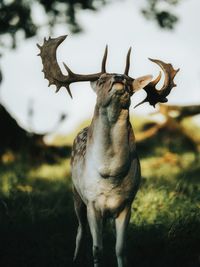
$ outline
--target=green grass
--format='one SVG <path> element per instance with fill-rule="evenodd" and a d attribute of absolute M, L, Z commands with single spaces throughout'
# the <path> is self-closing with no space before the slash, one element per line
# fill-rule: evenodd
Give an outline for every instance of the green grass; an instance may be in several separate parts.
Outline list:
<path fill-rule="evenodd" d="M 138 147 L 142 169 L 142 180 L 141 187 L 133 204 L 131 220 L 127 238 L 127 251 L 129 266 L 150 267 L 148 266 L 196 267 L 200 265 L 200 165 L 191 149 L 181 143 L 171 149 L 169 142 L 163 144 L 152 140 Z M 59 159 L 53 164 L 43 162 L 31 161 L 25 152 L 17 155 L 8 152 L 1 164 L 0 169 L 0 235 L 1 239 L 0 246 L 0 266 L 7 267 L 23 267 L 44 266 L 53 267 L 72 266 L 72 257 L 75 244 L 75 238 L 77 223 L 73 209 L 69 163 L 69 159 Z M 105 231 L 104 238 L 104 256 L 105 266 L 115 266 L 114 245 L 115 240 L 113 227 L 113 223 L 109 223 Z M 82 264 L 79 266 L 91 266 L 91 239 L 88 233 L 87 255 L 87 265 Z M 144 151 L 145 146 L 149 148 Z"/>

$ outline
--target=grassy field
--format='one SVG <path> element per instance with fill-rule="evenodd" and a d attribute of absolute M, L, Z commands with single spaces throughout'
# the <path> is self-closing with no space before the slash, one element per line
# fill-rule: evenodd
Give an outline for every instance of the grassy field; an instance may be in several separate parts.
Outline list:
<path fill-rule="evenodd" d="M 169 134 L 149 140 L 138 144 L 138 153 L 141 159 L 142 173 L 142 182 L 140 190 L 132 207 L 131 223 L 128 231 L 127 242 L 127 251 L 129 266 L 150 267 L 148 266 L 193 267 L 200 266 L 200 164 L 191 147 L 187 145 L 181 136 L 173 136 Z M 64 159 L 60 158 L 52 164 L 31 159 L 27 151 L 16 154 L 8 152 L 3 156 L 0 169 L 0 266 L 5 267 L 37 267 L 53 267 L 72 266 L 72 257 L 75 244 L 75 238 L 77 223 L 73 209 L 69 163 L 69 158 Z M 104 254 L 104 266 L 115 266 L 114 245 L 115 239 L 113 223 L 111 221 L 107 226 L 104 236 L 105 245 Z M 91 266 L 91 239 L 88 232 L 86 264 L 82 262 L 80 266 Z M 136 122 L 137 127 L 136 132 L 140 131 L 144 121 Z M 56 140 L 57 143 L 66 143 L 66 138 Z M 72 136 L 67 138 L 67 144 L 71 143 Z"/>

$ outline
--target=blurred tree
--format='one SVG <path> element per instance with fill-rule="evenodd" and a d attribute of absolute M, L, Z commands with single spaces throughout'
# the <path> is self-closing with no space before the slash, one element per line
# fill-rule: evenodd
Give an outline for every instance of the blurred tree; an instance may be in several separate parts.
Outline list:
<path fill-rule="evenodd" d="M 82 9 L 87 9 L 95 11 L 112 0 L 105 0 L 35 0 L 37 1 L 29 0 L 0 0 L 0 35 L 8 37 L 0 40 L 0 47 L 4 46 L 12 48 L 15 48 L 17 44 L 17 34 L 22 33 L 25 39 L 27 38 L 35 36 L 40 28 L 45 25 L 40 25 L 35 15 L 39 12 L 42 12 L 46 24 L 51 30 L 56 25 L 60 23 L 64 23 L 68 25 L 71 32 L 76 33 L 81 31 L 82 29 L 77 19 L 76 13 Z M 167 29 L 173 29 L 178 20 L 177 16 L 173 14 L 172 9 L 180 0 L 146 0 L 146 6 L 142 10 L 142 14 L 148 19 L 155 20 L 160 27 Z"/>
<path fill-rule="evenodd" d="M 56 25 L 60 23 L 66 23 L 70 27 L 70 31 L 74 33 L 80 32 L 82 30 L 77 20 L 76 14 L 78 10 L 83 9 L 97 10 L 101 6 L 105 4 L 105 0 L 41 0 L 31 1 L 21 0 L 0 0 L 0 35 L 9 35 L 10 41 L 6 40 L 5 46 L 10 45 L 11 48 L 15 48 L 17 44 L 17 35 L 19 32 L 23 33 L 24 38 L 34 37 L 42 26 L 48 26 L 50 30 Z M 42 12 L 44 19 L 46 25 L 40 25 L 35 17 L 37 12 Z M 4 45 L 1 40 L 0 46 Z"/>
<path fill-rule="evenodd" d="M 0 37 L 1 35 L 0 44 L 0 56 L 5 49 L 14 49 L 21 40 L 37 35 L 42 26 L 49 27 L 49 31 L 53 29 L 54 26 L 60 23 L 67 24 L 71 32 L 76 33 L 82 30 L 77 21 L 76 12 L 81 9 L 86 9 L 95 10 L 106 2 L 102 0 L 35 0 L 37 1 L 29 0 L 0 0 Z M 0 103 L 0 122 L 1 126 L 0 143 L 0 155 L 8 149 L 15 150 L 21 149 L 23 147 L 38 147 L 38 143 L 42 142 L 42 135 L 30 134 L 21 128 L 4 107 Z M 37 14 L 38 12 L 43 14 L 44 25 L 38 23 Z M 62 114 L 60 120 L 56 125 L 59 126 L 66 116 Z M 29 111 L 29 116 L 33 116 L 33 111 L 30 106 Z M 0 85 L 2 81 L 2 77 L 1 66 L 0 69 Z"/>
<path fill-rule="evenodd" d="M 147 0 L 147 5 L 146 7 L 142 9 L 142 13 L 147 19 L 151 20 L 155 20 L 161 28 L 172 30 L 178 21 L 178 17 L 172 11 L 172 7 L 176 5 L 181 1 L 179 0 Z"/>
<path fill-rule="evenodd" d="M 50 32 L 57 25 L 62 23 L 68 25 L 69 29 L 72 33 L 79 33 L 82 29 L 77 19 L 77 12 L 82 9 L 86 9 L 96 11 L 104 5 L 114 0 L 34 0 L 0 0 L 0 50 L 0 57 L 2 51 L 6 49 L 14 49 L 23 37 L 25 39 L 37 35 L 39 31 L 42 27 L 48 27 Z M 146 0 L 146 8 L 143 8 L 142 13 L 148 19 L 155 20 L 161 28 L 172 29 L 174 26 L 178 19 L 168 8 L 177 4 L 180 0 Z M 15 137 L 19 135 L 23 137 L 22 139 L 26 140 L 26 135 L 13 119 L 11 117 L 9 113 L 0 105 L 1 128 L 4 129 L 4 134 L 6 138 L 8 138 L 10 143 L 15 142 Z M 38 12 L 43 17 L 42 22 L 38 23 Z M 2 73 L 0 67 L 0 84 L 2 80 Z M 1 138 L 2 142 L 5 139 Z M 10 131 L 11 127 L 13 131 Z"/>
<path fill-rule="evenodd" d="M 200 114 L 200 105 L 185 105 L 179 106 L 175 105 L 159 104 L 159 110 L 154 113 L 162 114 L 164 118 L 164 122 L 153 122 L 147 123 L 143 125 L 143 130 L 136 135 L 136 139 L 139 145 L 143 146 L 143 144 L 147 144 L 149 139 L 151 144 L 154 139 L 155 142 L 161 143 L 168 147 L 172 151 L 176 149 L 175 147 L 178 146 L 186 148 L 195 153 L 195 159 L 198 160 L 199 158 L 200 144 L 199 139 L 190 128 L 185 127 L 188 123 L 186 119 Z M 168 137 L 173 136 L 173 139 Z"/>
<path fill-rule="evenodd" d="M 25 39 L 36 35 L 42 26 L 47 26 L 50 32 L 56 25 L 62 23 L 68 25 L 71 32 L 76 33 L 80 32 L 82 29 L 77 19 L 76 13 L 82 9 L 87 9 L 95 11 L 104 5 L 114 0 L 34 0 L 0 0 L 0 48 L 16 48 L 18 41 L 22 39 L 17 37 L 22 35 Z M 146 7 L 141 10 L 143 15 L 150 20 L 155 20 L 161 28 L 168 29 L 173 29 L 178 20 L 177 16 L 173 14 L 171 10 L 173 6 L 177 5 L 182 0 L 146 0 Z M 44 17 L 45 25 L 38 24 L 35 14 L 41 11 Z M 1 69 L 0 71 L 0 84 L 2 79 Z"/>

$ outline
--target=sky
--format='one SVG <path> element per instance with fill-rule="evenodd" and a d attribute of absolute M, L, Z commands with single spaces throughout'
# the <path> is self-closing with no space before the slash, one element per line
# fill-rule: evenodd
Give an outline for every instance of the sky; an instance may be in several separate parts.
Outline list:
<path fill-rule="evenodd" d="M 181 69 L 176 78 L 177 88 L 173 89 L 169 97 L 169 104 L 200 104 L 200 18 L 199 14 L 200 0 L 184 0 L 174 9 L 180 20 L 174 31 L 161 30 L 154 22 L 146 20 L 139 11 L 146 3 L 142 0 L 126 0 L 124 1 L 114 1 L 103 7 L 99 12 L 85 11 L 80 11 L 77 17 L 84 30 L 81 34 L 75 35 L 69 34 L 65 41 L 58 49 L 57 58 L 63 72 L 65 72 L 61 63 L 64 61 L 74 72 L 85 74 L 99 72 L 103 53 L 106 43 L 109 47 L 109 51 L 107 63 L 107 72 L 123 73 L 125 65 L 125 59 L 128 48 L 132 45 L 130 76 L 135 78 L 148 74 L 158 75 L 159 67 L 147 59 L 151 57 L 172 63 L 175 69 Z M 35 43 L 43 44 L 43 37 L 48 37 L 47 30 L 43 29 L 40 33 L 39 38 L 32 38 L 22 42 L 16 50 L 6 52 L 1 60 L 1 64 L 4 77 L 0 92 L 0 99 L 19 124 L 27 129 L 40 133 L 56 131 L 60 133 L 67 133 L 72 131 L 84 120 L 92 117 L 95 104 L 96 96 L 88 83 L 78 83 L 71 85 L 73 100 L 69 97 L 64 87 L 56 95 L 54 86 L 48 87 L 48 82 L 43 77 L 41 59 L 35 55 L 39 53 Z M 156 111 L 147 104 L 142 105 L 136 109 L 132 107 L 144 98 L 145 94 L 143 90 L 132 96 L 132 104 L 129 112 L 142 115 Z M 70 33 L 66 25 L 59 25 L 55 30 L 53 37 Z M 35 5 L 35 17 L 42 23 L 44 15 Z M 66 120 L 57 128 L 58 122 L 61 113 L 67 114 Z M 34 115 L 30 121 L 28 110 L 31 105 L 34 111 Z"/>

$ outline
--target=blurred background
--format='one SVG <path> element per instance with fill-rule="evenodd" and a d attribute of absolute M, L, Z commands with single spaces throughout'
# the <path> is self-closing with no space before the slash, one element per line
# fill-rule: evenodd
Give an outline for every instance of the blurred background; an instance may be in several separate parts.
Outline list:
<path fill-rule="evenodd" d="M 26 0 L 1 0 L 0 5 L 0 233 L 1 237 L 0 250 L 0 266 L 72 266 L 72 261 L 77 223 L 73 209 L 69 160 L 72 142 L 79 130 L 89 124 L 93 113 L 96 97 L 88 83 L 73 84 L 71 88 L 73 99 L 71 99 L 63 87 L 56 95 L 54 86 L 48 87 L 48 82 L 43 77 L 41 59 L 35 55 L 39 53 L 36 43 L 43 44 L 44 37 L 55 37 L 68 34 L 67 40 L 58 48 L 57 56 L 61 69 L 65 72 L 62 65 L 63 60 L 75 73 L 93 73 L 99 71 L 104 48 L 107 43 L 109 47 L 107 67 L 108 71 L 121 73 L 124 69 L 126 55 L 128 48 L 132 46 L 130 75 L 134 78 L 148 74 L 158 75 L 159 69 L 156 65 L 149 61 L 147 57 L 160 59 L 172 63 L 175 69 L 181 68 L 175 79 L 177 87 L 172 90 L 165 105 L 157 105 L 155 109 L 148 104 L 133 108 L 136 104 L 145 98 L 145 92 L 139 92 L 133 96 L 130 112 L 137 142 L 137 148 L 142 167 L 142 184 L 132 208 L 131 222 L 127 239 L 127 250 L 129 266 L 172 266 L 193 267 L 200 266 L 200 151 L 200 48 L 199 12 L 200 4 L 198 0 L 48 0 Z M 116 262 L 114 255 L 114 227 L 111 221 L 105 232 L 105 243 L 104 266 L 115 266 Z M 80 266 L 91 266 L 91 239 L 88 232 L 87 256 L 85 263 L 81 262 Z M 158 86 L 162 86 L 163 79 Z"/>

